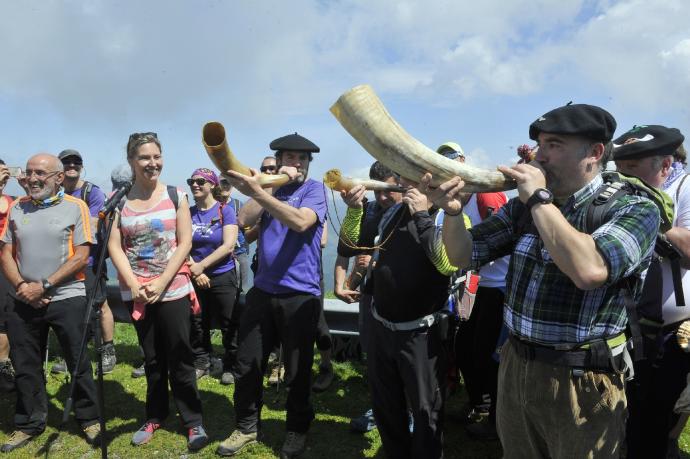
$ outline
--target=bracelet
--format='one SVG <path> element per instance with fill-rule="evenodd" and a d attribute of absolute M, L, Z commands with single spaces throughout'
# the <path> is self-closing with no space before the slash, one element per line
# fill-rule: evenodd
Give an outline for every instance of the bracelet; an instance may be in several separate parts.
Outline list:
<path fill-rule="evenodd" d="M 15 291 L 23 284 L 27 284 L 28 282 L 24 280 L 20 281 L 15 287 Z"/>
<path fill-rule="evenodd" d="M 462 215 L 462 209 L 461 209 L 456 213 L 452 213 L 445 211 L 444 210 L 445 214 L 446 215 L 451 217 L 455 217 L 460 215 L 461 213 Z"/>

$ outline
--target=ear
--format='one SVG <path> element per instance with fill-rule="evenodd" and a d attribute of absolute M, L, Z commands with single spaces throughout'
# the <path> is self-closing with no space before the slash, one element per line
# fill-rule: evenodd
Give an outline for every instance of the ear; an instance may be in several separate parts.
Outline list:
<path fill-rule="evenodd" d="M 598 143 L 593 143 L 590 148 L 589 156 L 593 158 L 595 163 L 599 162 L 604 154 L 605 150 L 605 147 L 603 143 L 597 142 Z"/>
<path fill-rule="evenodd" d="M 665 156 L 662 161 L 662 170 L 666 170 L 670 169 L 672 165 L 674 160 L 673 156 L 672 156 L 668 155 L 670 156 Z"/>

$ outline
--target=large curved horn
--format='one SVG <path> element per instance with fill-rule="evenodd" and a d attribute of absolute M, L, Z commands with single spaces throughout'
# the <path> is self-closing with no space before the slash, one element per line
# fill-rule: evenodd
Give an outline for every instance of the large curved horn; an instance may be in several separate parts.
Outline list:
<path fill-rule="evenodd" d="M 461 177 L 465 183 L 464 192 L 486 192 L 503 191 L 516 188 L 516 184 L 512 179 L 497 171 L 492 171 L 474 167 L 448 159 L 430 149 L 407 133 L 390 115 L 371 87 L 367 85 L 361 85 L 353 88 L 342 95 L 330 109 L 333 114 L 345 129 L 361 144 L 363 148 L 384 165 L 408 180 L 418 182 L 423 173 L 430 172 L 433 176 L 432 185 L 437 186 L 455 176 Z"/>
<path fill-rule="evenodd" d="M 223 126 L 220 122 L 210 122 L 205 124 L 202 130 L 202 142 L 210 158 L 214 164 L 222 173 L 231 170 L 247 176 L 251 175 L 250 170 L 237 159 L 232 152 L 227 143 L 225 130 Z M 261 174 L 259 177 L 259 182 L 263 188 L 281 186 L 289 181 L 289 177 L 284 174 L 275 175 Z"/>
<path fill-rule="evenodd" d="M 403 192 L 407 189 L 401 186 L 375 180 L 367 179 L 358 179 L 343 176 L 340 170 L 336 169 L 331 169 L 325 173 L 323 181 L 326 186 L 335 191 L 348 191 L 356 185 L 363 185 L 367 190 L 376 191 L 382 191 Z"/>

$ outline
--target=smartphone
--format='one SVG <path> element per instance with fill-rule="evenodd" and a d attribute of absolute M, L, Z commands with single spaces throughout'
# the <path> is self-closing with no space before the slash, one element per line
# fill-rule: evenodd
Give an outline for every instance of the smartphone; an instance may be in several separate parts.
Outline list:
<path fill-rule="evenodd" d="M 23 175 L 22 168 L 20 167 L 8 167 L 8 169 L 10 177 L 18 177 L 22 175 Z"/>

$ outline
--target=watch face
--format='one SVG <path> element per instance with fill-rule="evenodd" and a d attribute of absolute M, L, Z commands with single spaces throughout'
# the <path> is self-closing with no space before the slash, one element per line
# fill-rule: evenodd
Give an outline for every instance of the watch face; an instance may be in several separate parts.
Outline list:
<path fill-rule="evenodd" d="M 546 200 L 550 199 L 551 195 L 548 190 L 543 189 L 541 189 L 537 191 L 538 195 L 541 200 Z"/>

